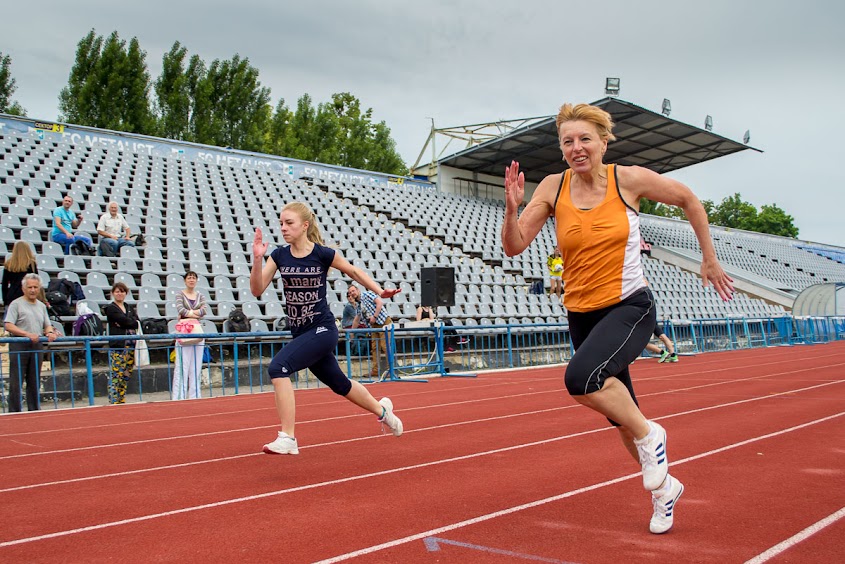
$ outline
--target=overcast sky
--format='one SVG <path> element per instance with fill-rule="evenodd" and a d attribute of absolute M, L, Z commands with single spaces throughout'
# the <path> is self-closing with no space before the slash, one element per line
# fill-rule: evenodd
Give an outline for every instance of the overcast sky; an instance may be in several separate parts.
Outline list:
<path fill-rule="evenodd" d="M 92 28 L 105 37 L 116 29 L 123 39 L 139 38 L 153 79 L 160 73 L 162 56 L 177 40 L 207 62 L 240 54 L 259 70 L 262 84 L 270 88 L 273 104 L 283 97 L 291 108 L 305 92 L 318 104 L 337 92 L 350 92 L 389 126 L 403 158 L 411 166 L 422 148 L 433 120 L 437 127 L 555 114 L 563 102 L 594 102 L 604 97 L 604 79 L 609 76 L 622 78 L 620 98 L 655 111 L 669 97 L 675 119 L 702 127 L 706 114 L 713 117 L 714 132 L 738 141 L 750 128 L 752 145 L 765 153 L 745 151 L 671 174 L 690 186 L 700 198 L 718 201 L 736 192 L 756 206 L 775 203 L 794 216 L 802 239 L 845 246 L 843 176 L 838 167 L 845 157 L 845 32 L 845 3 L 840 0 L 711 0 L 696 3 L 679 0 L 530 1 L 462 0 L 338 0 L 286 2 L 256 0 L 187 2 L 151 0 L 140 2 L 46 0 L 38 2 L 11 1 L 5 8 L 0 52 L 10 55 L 18 89 L 14 96 L 33 118 L 52 120 L 58 116 L 58 93 L 67 82 L 78 41 Z"/>

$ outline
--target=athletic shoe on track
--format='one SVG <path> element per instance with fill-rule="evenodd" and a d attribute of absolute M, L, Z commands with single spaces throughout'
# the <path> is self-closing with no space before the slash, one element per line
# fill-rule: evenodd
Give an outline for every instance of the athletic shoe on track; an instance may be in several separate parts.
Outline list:
<path fill-rule="evenodd" d="M 669 356 L 669 358 L 664 362 L 672 362 L 674 363 L 679 361 L 679 359 L 677 353 L 673 353 L 673 354 Z"/>
<path fill-rule="evenodd" d="M 298 446 L 296 439 L 279 430 L 278 437 L 272 442 L 264 445 L 263 452 L 267 454 L 288 454 L 295 455 L 299 453 Z"/>
<path fill-rule="evenodd" d="M 657 490 L 662 484 L 668 473 L 668 458 L 666 452 L 666 433 L 662 426 L 649 420 L 650 432 L 644 439 L 634 440 L 642 467 L 644 488 L 649 491 Z"/>
<path fill-rule="evenodd" d="M 678 480 L 669 475 L 666 477 L 670 484 L 669 491 L 661 497 L 653 495 L 652 500 L 654 511 L 650 523 L 650 531 L 655 534 L 661 534 L 670 530 L 673 526 L 674 512 L 675 506 L 678 500 L 684 491 L 684 485 Z"/>
<path fill-rule="evenodd" d="M 658 361 L 659 363 L 663 363 L 666 362 L 670 355 L 669 355 L 668 351 L 663 350 Z"/>
<path fill-rule="evenodd" d="M 392 401 L 386 397 L 379 400 L 379 404 L 383 407 L 383 416 L 379 420 L 382 424 L 387 426 L 391 431 L 394 436 L 399 437 L 403 432 L 403 422 L 394 414 Z"/>

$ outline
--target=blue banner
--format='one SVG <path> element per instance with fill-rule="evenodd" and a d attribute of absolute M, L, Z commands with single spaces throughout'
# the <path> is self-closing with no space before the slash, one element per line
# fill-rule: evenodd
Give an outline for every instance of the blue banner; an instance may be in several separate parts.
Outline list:
<path fill-rule="evenodd" d="M 204 162 L 234 168 L 246 168 L 271 171 L 287 175 L 294 179 L 306 178 L 384 187 L 402 187 L 423 190 L 435 190 L 435 184 L 416 179 L 291 159 L 269 155 L 130 134 L 8 116 L 0 114 L 0 133 L 7 134 L 14 132 L 86 147 L 105 147 L 125 152 L 158 157 L 184 159 L 196 162 Z"/>

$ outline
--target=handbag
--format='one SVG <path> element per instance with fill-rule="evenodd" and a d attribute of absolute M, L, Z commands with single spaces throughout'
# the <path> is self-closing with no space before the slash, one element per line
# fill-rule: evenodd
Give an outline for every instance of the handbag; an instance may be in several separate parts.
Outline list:
<path fill-rule="evenodd" d="M 174 326 L 177 333 L 186 335 L 191 334 L 202 334 L 203 330 L 201 324 L 196 319 L 182 319 Z M 184 346 L 201 344 L 204 340 L 201 338 L 179 338 L 175 341 L 180 345 Z"/>
<path fill-rule="evenodd" d="M 150 359 L 147 341 L 143 339 L 137 339 L 135 342 L 135 367 L 144 367 L 150 365 Z M 143 335 L 140 322 L 138 324 L 138 335 Z"/>

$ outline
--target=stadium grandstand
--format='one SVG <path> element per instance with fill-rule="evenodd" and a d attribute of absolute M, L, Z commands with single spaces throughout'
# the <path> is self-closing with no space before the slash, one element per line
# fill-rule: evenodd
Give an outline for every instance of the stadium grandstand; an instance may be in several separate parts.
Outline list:
<path fill-rule="evenodd" d="M 528 291 L 533 282 L 548 284 L 544 261 L 555 244 L 551 220 L 524 254 L 509 258 L 502 251 L 499 232 L 504 210 L 501 172 L 512 158 L 520 160 L 527 174 L 526 196 L 546 174 L 563 170 L 552 116 L 414 170 L 426 175 L 406 178 L 215 147 L 0 115 L 0 256 L 5 257 L 18 239 L 32 244 L 43 282 L 60 277 L 81 284 L 87 302 L 95 311 L 110 302 L 109 289 L 116 280 L 126 283 L 141 318 L 167 318 L 172 329 L 176 317 L 174 301 L 188 269 L 198 273 L 198 289 L 208 297 L 211 313 L 203 322 L 207 334 L 227 335 L 228 312 L 241 307 L 258 339 L 284 326 L 284 293 L 276 282 L 258 299 L 249 292 L 253 230 L 260 226 L 271 249 L 282 241 L 278 220 L 281 204 L 297 200 L 309 203 L 319 220 L 328 243 L 386 287 L 401 287 L 403 291 L 387 302 L 388 312 L 399 328 L 414 320 L 422 291 L 421 268 L 450 267 L 454 269 L 454 305 L 439 307 L 439 317 L 473 340 L 453 363 L 460 370 L 501 364 L 475 354 L 487 337 L 521 331 L 534 337 L 523 348 L 540 349 L 551 342 L 544 333 L 566 334 L 566 313 L 558 301 Z M 686 221 L 642 215 L 644 270 L 658 301 L 658 317 L 673 327 L 682 352 L 706 350 L 694 328 L 721 320 L 730 334 L 738 321 L 787 319 L 790 328 L 773 330 L 787 343 L 801 335 L 790 316 L 795 297 L 812 285 L 845 282 L 845 248 L 711 226 L 718 256 L 740 290 L 732 302 L 722 302 L 713 291 L 702 287 L 698 272 L 701 258 L 693 232 Z M 595 102 L 613 115 L 618 140 L 609 146 L 607 162 L 642 165 L 662 173 L 752 148 L 615 98 Z M 122 247 L 118 257 L 64 255 L 62 247 L 49 240 L 53 212 L 66 192 L 74 198 L 73 210 L 82 214 L 81 231 L 96 236 L 96 223 L 110 201 L 116 201 L 133 231 L 145 235 L 144 247 Z M 348 281 L 332 271 L 328 301 L 340 319 Z M 440 337 L 435 372 L 445 373 L 448 362 Z M 566 358 L 566 350 L 557 355 L 515 363 L 560 362 Z M 841 338 L 841 323 L 833 328 L 834 338 Z M 494 347 L 513 349 L 498 339 Z M 91 382 L 91 356 L 85 357 Z M 728 346 L 741 342 L 729 334 Z M 70 319 L 62 319 L 66 333 Z M 238 347 L 234 347 L 236 374 Z"/>

